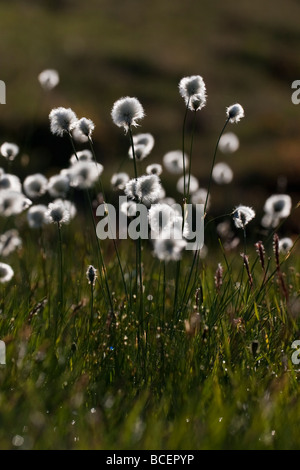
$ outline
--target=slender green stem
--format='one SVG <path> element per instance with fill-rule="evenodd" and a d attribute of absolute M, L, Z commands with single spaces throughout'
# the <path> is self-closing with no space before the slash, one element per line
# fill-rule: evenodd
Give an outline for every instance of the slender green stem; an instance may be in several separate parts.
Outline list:
<path fill-rule="evenodd" d="M 79 160 L 76 149 L 74 143 L 73 138 L 71 133 L 69 132 L 68 134 L 74 154 L 77 160 L 78 162 Z"/>
<path fill-rule="evenodd" d="M 207 193 L 204 208 L 204 217 L 206 214 L 206 210 L 209 196 L 210 192 L 212 178 L 213 168 L 214 168 L 217 151 L 221 137 L 223 134 L 228 123 L 230 118 L 228 117 L 226 120 L 224 125 L 218 138 L 215 149 L 212 162 L 209 178 Z"/>
<path fill-rule="evenodd" d="M 207 193 L 204 206 L 204 217 L 205 219 L 207 205 L 210 192 L 212 178 L 212 174 L 215 162 L 220 139 L 225 130 L 226 127 L 229 121 L 229 118 L 227 118 L 223 127 L 218 137 L 214 152 L 212 162 L 209 178 Z M 182 305 L 183 307 L 184 303 L 185 297 L 187 293 L 188 285 L 189 285 L 194 267 L 198 265 L 198 258 L 200 253 L 200 249 L 196 248 L 194 255 L 193 260 L 189 274 L 188 281 L 185 288 Z M 196 278 L 197 270 L 195 274 L 195 280 Z"/>
<path fill-rule="evenodd" d="M 93 324 L 94 312 L 94 293 L 94 286 L 92 281 L 91 283 L 91 291 L 90 308 L 91 308 L 90 315 L 90 326 L 89 328 L 91 334 Z"/>
<path fill-rule="evenodd" d="M 183 123 L 182 130 L 182 152 L 183 166 L 183 170 L 184 188 L 184 201 L 186 201 L 186 175 L 185 148 L 185 128 L 186 122 L 189 106 L 189 99 L 186 105 Z"/>
<path fill-rule="evenodd" d="M 244 225 L 243 230 L 244 246 L 244 253 L 246 256 L 247 252 L 247 243 L 246 232 L 246 228 Z"/>
<path fill-rule="evenodd" d="M 86 192 L 88 199 L 93 227 L 95 235 L 97 247 L 97 252 L 99 257 L 100 265 L 101 267 L 102 265 L 102 271 L 104 279 L 104 281 L 110 306 L 112 312 L 114 311 L 111 293 L 110 290 L 108 281 L 107 272 L 104 260 L 100 243 L 96 230 L 96 225 L 94 217 L 92 203 L 89 192 L 87 189 Z"/>
<path fill-rule="evenodd" d="M 178 298 L 179 286 L 180 272 L 181 262 L 179 259 L 176 263 L 176 269 L 175 286 L 174 301 L 173 310 L 174 318 L 177 318 L 177 310 Z"/>
<path fill-rule="evenodd" d="M 182 128 L 182 150 L 183 172 L 183 176 L 184 186 L 183 197 L 182 220 L 182 229 L 183 231 L 185 221 L 186 201 L 187 203 L 186 194 L 186 172 L 185 149 L 185 130 L 186 122 L 189 106 L 189 99 L 186 105 L 185 111 Z M 178 292 L 179 290 L 180 271 L 181 263 L 179 259 L 176 264 L 175 290 L 174 297 L 173 312 L 175 317 L 177 317 Z"/>
<path fill-rule="evenodd" d="M 43 275 L 44 283 L 45 295 L 48 296 L 48 284 L 46 266 L 46 252 L 44 244 L 43 234 L 43 230 L 41 227 L 39 230 L 38 244 L 39 244 L 41 259 L 41 263 Z"/>
<path fill-rule="evenodd" d="M 100 188 L 100 190 L 103 196 L 104 202 L 106 202 L 106 199 L 104 190 L 98 167 L 98 164 L 94 148 L 92 140 L 90 136 L 88 136 L 88 140 L 89 144 L 93 157 L 94 162 L 96 166 L 96 168 L 98 172 L 98 180 Z"/>
<path fill-rule="evenodd" d="M 99 272 L 103 271 L 104 282 L 106 287 L 108 297 L 110 306 L 112 312 L 114 312 L 112 299 L 108 282 L 107 273 L 105 264 L 99 239 L 97 235 L 96 228 L 91 198 L 88 189 L 86 189 L 86 192 L 88 200 L 91 217 L 97 246 L 100 264 L 102 266 L 102 270 Z M 69 138 L 75 155 L 78 162 L 78 160 L 79 160 L 71 133 L 68 133 Z"/>
<path fill-rule="evenodd" d="M 61 310 L 63 307 L 63 262 L 62 245 L 61 226 L 59 222 L 57 224 L 58 231 L 59 247 L 59 284 L 60 300 Z"/>
<path fill-rule="evenodd" d="M 194 111 L 193 121 L 193 125 L 191 137 L 190 152 L 190 160 L 188 172 L 188 178 L 187 197 L 187 202 L 189 202 L 190 190 L 190 186 L 191 170 L 192 162 L 193 144 L 195 131 L 196 123 L 196 111 Z"/>
<path fill-rule="evenodd" d="M 132 132 L 130 125 L 129 127 L 129 134 L 130 142 L 132 150 L 133 159 L 134 167 L 134 172 L 135 178 L 137 181 L 138 176 L 137 167 L 135 151 Z"/>
<path fill-rule="evenodd" d="M 143 286 L 142 263 L 142 246 L 141 239 L 139 236 L 137 240 L 136 261 L 136 274 L 137 284 L 138 284 L 138 277 L 139 279 L 139 291 L 140 297 L 139 302 L 140 300 L 139 313 L 139 320 L 141 331 L 143 331 L 144 304 L 143 299 Z M 135 179 L 137 180 L 138 176 L 136 158 L 134 145 L 131 127 L 129 125 L 129 132 L 130 142 L 132 150 L 134 169 Z M 136 286 L 138 292 L 138 285 Z"/>
<path fill-rule="evenodd" d="M 63 262 L 62 245 L 61 226 L 59 222 L 57 222 L 58 236 L 58 277 L 58 307 L 55 311 L 55 342 L 57 338 L 58 326 L 59 320 L 62 320 L 64 306 L 63 273 Z"/>
<path fill-rule="evenodd" d="M 113 236 L 113 241 L 114 247 L 116 254 L 120 271 L 124 288 L 125 292 L 125 297 L 126 295 L 127 300 L 129 300 L 128 292 L 124 273 L 122 266 L 120 257 L 119 252 L 115 238 Z M 88 139 L 89 143 L 93 156 L 94 161 L 96 165 L 98 164 L 92 140 L 90 136 L 88 136 Z M 101 191 L 103 196 L 104 204 L 106 203 L 106 198 L 101 178 L 99 173 L 98 181 L 99 179 L 100 189 Z M 108 217 L 109 215 L 109 210 L 108 212 Z"/>
<path fill-rule="evenodd" d="M 197 267 L 198 262 L 198 258 L 199 250 L 195 250 L 191 267 L 189 272 L 188 279 L 186 283 L 185 289 L 183 294 L 182 299 L 181 309 L 183 309 L 184 305 L 188 303 L 189 295 L 187 300 L 185 300 L 192 276 L 192 274 L 195 264 Z M 196 268 L 195 275 L 195 279 L 196 281 L 196 276 L 197 270 Z"/>
<path fill-rule="evenodd" d="M 237 302 L 238 302 L 240 298 L 239 308 L 240 310 L 243 298 L 243 283 L 245 267 L 244 258 L 243 260 L 242 271 L 241 276 L 240 283 L 238 291 Z M 246 255 L 246 231 L 245 226 L 243 231 L 244 233 L 244 255 Z"/>
<path fill-rule="evenodd" d="M 166 294 L 166 262 L 164 259 L 163 264 L 163 295 L 162 302 L 163 300 L 162 311 L 162 322 L 164 326 L 165 320 L 165 312 Z"/>

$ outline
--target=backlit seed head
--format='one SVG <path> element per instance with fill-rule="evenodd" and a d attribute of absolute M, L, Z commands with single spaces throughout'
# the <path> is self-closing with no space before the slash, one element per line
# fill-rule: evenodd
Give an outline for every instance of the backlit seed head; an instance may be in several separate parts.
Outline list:
<path fill-rule="evenodd" d="M 96 269 L 91 265 L 90 265 L 87 270 L 86 275 L 87 278 L 90 285 L 94 286 L 97 278 L 97 269 Z"/>
<path fill-rule="evenodd" d="M 239 140 L 236 134 L 232 132 L 227 132 L 222 135 L 219 141 L 219 145 L 218 147 L 222 153 L 226 154 L 230 154 L 235 152 L 238 150 L 239 146 Z"/>
<path fill-rule="evenodd" d="M 137 121 L 141 119 L 145 116 L 144 110 L 141 104 L 137 98 L 133 97 L 125 97 L 116 101 L 113 106 L 111 113 L 112 121 L 119 127 L 124 127 L 125 132 L 127 132 L 130 126 L 138 126 Z"/>
<path fill-rule="evenodd" d="M 52 89 L 58 85 L 60 79 L 57 70 L 53 69 L 44 69 L 38 76 L 38 80 L 42 88 L 47 91 Z"/>
<path fill-rule="evenodd" d="M 46 193 L 47 189 L 48 180 L 45 176 L 39 173 L 31 175 L 30 175 L 26 177 L 23 183 L 23 188 L 26 195 L 31 198 L 36 198 L 41 196 Z"/>
<path fill-rule="evenodd" d="M 47 206 L 42 204 L 38 204 L 30 207 L 27 213 L 27 221 L 30 228 L 37 229 L 41 228 L 43 225 L 48 223 L 51 221 L 46 217 L 47 207 Z"/>
<path fill-rule="evenodd" d="M 173 150 L 175 151 L 170 151 L 166 153 L 163 157 L 163 164 L 167 170 L 168 171 L 173 174 L 182 174 L 183 170 L 183 160 L 186 169 L 188 168 L 188 164 L 189 162 L 188 157 L 185 153 L 183 158 L 183 156 L 182 151 L 178 150 Z"/>
<path fill-rule="evenodd" d="M 245 114 L 244 111 L 243 107 L 239 104 L 237 103 L 227 107 L 226 112 L 228 118 L 231 123 L 237 123 L 239 122 L 241 118 L 243 118 Z"/>
<path fill-rule="evenodd" d="M 285 238 L 279 239 L 279 252 L 285 254 L 286 254 L 290 251 L 293 246 L 293 242 L 291 238 L 287 237 L 283 237 Z"/>
<path fill-rule="evenodd" d="M 53 134 L 62 137 L 66 133 L 70 133 L 75 124 L 77 120 L 77 116 L 71 108 L 58 107 L 53 109 L 52 110 L 49 115 L 50 123 L 50 129 Z"/>
<path fill-rule="evenodd" d="M 14 275 L 14 272 L 10 265 L 6 264 L 7 263 L 0 262 L 0 283 L 5 283 L 11 280 Z"/>
<path fill-rule="evenodd" d="M 187 105 L 189 100 L 193 97 L 198 96 L 198 100 L 200 96 L 202 100 L 206 98 L 206 88 L 205 83 L 203 79 L 200 75 L 191 75 L 193 76 L 184 77 L 180 80 L 179 85 L 179 93 L 184 99 Z"/>
<path fill-rule="evenodd" d="M 95 125 L 92 120 L 91 120 L 84 117 L 74 122 L 74 124 L 72 126 L 72 130 L 75 129 L 84 136 L 90 138 L 95 128 Z"/>
<path fill-rule="evenodd" d="M 68 223 L 70 219 L 70 213 L 62 202 L 57 202 L 53 203 L 49 203 L 48 208 L 45 215 L 51 222 L 59 224 Z"/>
<path fill-rule="evenodd" d="M 11 161 L 15 159 L 19 152 L 19 146 L 14 143 L 5 142 L 1 145 L 0 150 L 1 155 Z"/>
<path fill-rule="evenodd" d="M 255 211 L 250 207 L 241 205 L 237 207 L 236 207 L 233 213 L 233 219 L 236 227 L 244 229 L 247 224 L 255 217 Z"/>

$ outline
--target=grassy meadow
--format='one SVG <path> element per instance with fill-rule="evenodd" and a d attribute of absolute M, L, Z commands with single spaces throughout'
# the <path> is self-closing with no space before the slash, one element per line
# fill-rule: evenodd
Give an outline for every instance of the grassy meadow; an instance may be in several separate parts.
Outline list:
<path fill-rule="evenodd" d="M 298 426 L 300 417 L 298 345 L 292 343 L 300 338 L 299 175 L 299 134 L 296 105 L 291 104 L 291 82 L 296 79 L 297 65 L 289 48 L 298 39 L 294 6 L 284 12 L 274 10 L 271 18 L 254 3 L 253 9 L 235 9 L 232 0 L 215 12 L 216 2 L 207 2 L 201 37 L 207 39 L 207 51 L 202 43 L 199 54 L 207 68 L 196 62 L 197 16 L 181 16 L 181 2 L 175 0 L 169 20 L 169 37 L 160 23 L 169 11 L 165 2 L 154 1 L 156 9 L 141 8 L 133 0 L 116 8 L 112 2 L 100 1 L 105 15 L 91 16 L 86 4 L 58 2 L 60 18 L 46 1 L 45 9 L 33 2 L 1 5 L 4 34 L 15 59 L 10 66 L 8 54 L 2 49 L 7 100 L 1 119 L 0 159 L 0 450 L 201 450 L 300 449 Z M 101 219 L 96 210 L 103 201 L 118 208 L 118 197 L 125 195 L 135 203 L 142 202 L 149 213 L 154 205 L 180 203 L 182 214 L 167 212 L 184 226 L 185 201 L 204 204 L 204 247 L 200 250 L 186 250 L 183 232 L 180 245 L 162 246 L 149 239 L 99 239 L 96 230 Z M 200 73 L 208 90 L 203 109 L 189 109 L 196 92 L 180 96 L 178 86 L 181 79 Z M 122 96 L 135 96 L 145 109 L 146 117 L 129 107 L 112 118 L 112 108 Z M 38 80 L 38 73 L 47 68 L 58 69 L 59 83 L 49 88 Z M 134 141 L 142 132 L 153 135 L 155 143 L 148 153 Z M 236 135 L 239 145 L 228 153 L 221 145 L 221 137 L 230 132 Z M 29 57 L 20 53 L 21 35 L 14 35 L 10 26 L 17 23 L 22 29 Z M 228 107 L 238 101 L 246 113 L 233 122 Z M 220 161 L 230 166 L 235 178 L 222 171 L 218 176 L 212 171 Z M 162 157 L 177 148 L 176 171 Z M 129 178 L 113 188 L 112 176 L 124 172 Z M 6 154 L 2 143 L 17 144 L 16 155 Z M 284 42 L 281 13 L 290 23 Z M 190 176 L 182 192 L 178 186 L 180 176 Z M 147 168 L 150 164 L 161 165 L 158 175 Z M 229 60 L 227 77 L 217 75 Z M 285 51 L 285 67 L 278 66 L 281 51 Z M 30 30 L 37 20 L 40 24 L 35 37 Z M 253 82 L 242 79 L 253 70 Z M 99 42 L 98 27 L 107 41 Z M 188 166 L 184 164 L 183 153 L 188 154 Z M 91 121 L 78 125 L 82 116 Z M 196 96 L 204 100 L 203 87 Z M 270 36 L 278 49 L 270 48 Z M 33 176 L 33 183 L 26 185 L 27 177 Z M 134 219 L 127 211 L 127 224 Z M 74 129 L 85 139 L 76 139 Z M 189 185 L 193 176 L 198 186 Z M 152 29 L 158 17 L 160 27 Z M 251 33 L 253 23 L 259 35 Z M 81 152 L 89 155 L 80 162 Z M 193 10 L 194 2 L 185 2 Z M 271 80 L 272 69 L 277 77 Z"/>

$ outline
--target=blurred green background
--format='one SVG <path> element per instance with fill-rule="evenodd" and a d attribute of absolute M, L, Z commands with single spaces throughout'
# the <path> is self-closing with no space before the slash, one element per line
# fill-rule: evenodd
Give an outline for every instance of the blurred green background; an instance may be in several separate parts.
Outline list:
<path fill-rule="evenodd" d="M 17 159 L 15 169 L 22 176 L 38 171 L 49 175 L 66 166 L 72 152 L 68 140 L 50 136 L 48 114 L 53 107 L 60 106 L 71 107 L 79 117 L 85 116 L 93 120 L 96 125 L 94 140 L 98 158 L 105 167 L 104 182 L 108 186 L 112 173 L 120 168 L 132 170 L 130 163 L 125 159 L 129 143 L 123 132 L 112 123 L 110 113 L 114 101 L 123 96 L 137 96 L 144 108 L 147 115 L 136 132 L 151 132 L 157 143 L 145 164 L 159 162 L 167 151 L 181 148 L 181 137 L 184 112 L 184 103 L 178 92 L 178 82 L 183 76 L 198 74 L 204 77 L 208 95 L 207 106 L 197 114 L 192 173 L 198 177 L 202 188 L 207 186 L 211 160 L 217 137 L 224 123 L 226 107 L 238 101 L 244 107 L 246 116 L 238 125 L 230 125 L 227 130 L 236 132 L 240 140 L 240 149 L 230 157 L 218 154 L 217 161 L 226 161 L 234 171 L 234 182 L 228 186 L 219 188 L 213 186 L 213 211 L 220 213 L 239 203 L 251 205 L 259 212 L 266 197 L 275 192 L 288 192 L 292 197 L 294 206 L 299 200 L 300 149 L 300 107 L 291 103 L 292 82 L 300 78 L 300 2 L 296 0 L 233 1 L 205 0 L 90 0 L 86 2 L 75 0 L 13 0 L 0 3 L 0 79 L 5 81 L 7 89 L 7 105 L 1 105 L 0 126 L 0 141 L 16 141 L 21 147 L 23 156 Z M 50 92 L 42 91 L 36 76 L 45 68 L 56 68 L 60 75 L 60 84 Z M 171 177 L 162 181 L 168 193 L 172 193 L 176 179 Z M 187 146 L 189 142 L 192 121 L 190 114 L 187 121 Z M 294 217 L 290 230 L 299 231 L 298 217 Z"/>

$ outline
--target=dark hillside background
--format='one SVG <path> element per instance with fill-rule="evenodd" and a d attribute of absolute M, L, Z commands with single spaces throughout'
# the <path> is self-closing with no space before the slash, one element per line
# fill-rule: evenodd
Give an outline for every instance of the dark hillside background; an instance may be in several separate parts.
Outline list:
<path fill-rule="evenodd" d="M 193 172 L 204 188 L 207 184 L 211 159 L 218 134 L 224 124 L 226 107 L 237 101 L 244 106 L 246 117 L 237 125 L 232 125 L 227 129 L 236 132 L 240 140 L 240 148 L 234 155 L 225 157 L 219 154 L 217 160 L 228 161 L 234 172 L 234 181 L 230 186 L 219 188 L 214 187 L 212 212 L 221 213 L 240 203 L 251 205 L 259 212 L 266 197 L 275 192 L 287 192 L 292 195 L 294 206 L 299 200 L 300 151 L 300 107 L 291 103 L 292 82 L 300 78 L 300 4 L 298 0 L 233 1 L 205 0 L 201 1 L 189 0 L 90 0 L 85 2 L 76 0 L 39 1 L 35 0 L 0 2 L 0 79 L 5 81 L 7 89 L 7 105 L 1 105 L 0 124 L 0 141 L 16 141 L 21 146 L 22 154 L 15 163 L 16 172 L 22 176 L 39 171 L 50 175 L 68 164 L 71 149 L 68 140 L 50 136 L 48 114 L 53 107 L 60 106 L 71 107 L 79 117 L 85 116 L 92 119 L 96 125 L 94 140 L 98 158 L 105 167 L 104 182 L 108 186 L 111 174 L 118 169 L 126 156 L 129 142 L 121 130 L 112 123 L 110 113 L 114 101 L 123 96 L 136 96 L 144 106 L 146 116 L 137 132 L 151 132 L 156 140 L 155 148 L 146 163 L 159 162 L 166 151 L 181 148 L 181 136 L 184 111 L 184 103 L 178 92 L 178 82 L 184 75 L 201 74 L 205 80 L 208 95 L 207 106 L 198 113 L 193 156 Z M 43 92 L 37 80 L 38 75 L 44 68 L 56 68 L 60 75 L 60 84 L 50 92 Z M 175 180 L 171 178 L 163 183 L 168 192 L 172 193 Z M 130 162 L 125 161 L 121 168 L 131 170 Z M 187 125 L 190 133 L 192 120 L 189 114 Z M 293 229 L 299 229 L 298 220 L 294 218 Z"/>

